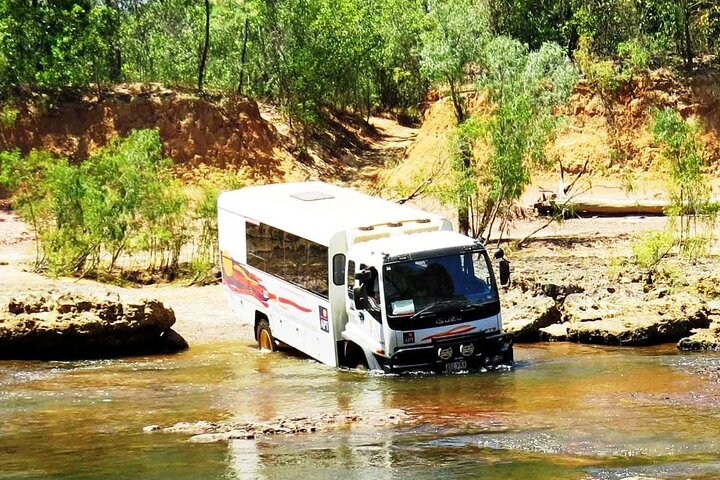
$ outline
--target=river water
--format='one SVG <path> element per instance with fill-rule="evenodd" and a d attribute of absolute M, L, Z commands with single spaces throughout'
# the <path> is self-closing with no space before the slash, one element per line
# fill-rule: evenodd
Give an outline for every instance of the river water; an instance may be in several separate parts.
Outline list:
<path fill-rule="evenodd" d="M 262 354 L 247 342 L 203 344 L 179 355 L 78 362 L 0 362 L 0 479 L 276 479 L 299 478 L 328 479 L 472 478 L 495 479 L 617 479 L 639 475 L 663 478 L 720 479 L 720 354 L 678 354 L 672 346 L 643 349 L 600 348 L 567 344 L 544 344 L 516 347 L 517 368 L 511 371 L 445 376 L 386 376 L 332 369 L 287 353 Z M 374 420 L 309 434 L 271 436 L 213 444 L 190 443 L 188 434 L 142 431 L 146 425 L 206 420 L 266 421 L 277 417 L 355 412 Z M 390 424 L 383 420 L 400 412 L 405 420 Z"/>

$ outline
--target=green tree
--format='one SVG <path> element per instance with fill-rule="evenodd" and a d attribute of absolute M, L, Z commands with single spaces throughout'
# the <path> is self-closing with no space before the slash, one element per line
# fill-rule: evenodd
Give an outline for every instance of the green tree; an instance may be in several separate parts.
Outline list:
<path fill-rule="evenodd" d="M 558 118 L 555 113 L 556 107 L 566 102 L 578 78 L 577 70 L 559 45 L 552 43 L 543 44 L 538 51 L 531 51 L 516 40 L 506 37 L 497 37 L 488 43 L 483 53 L 483 70 L 478 80 L 478 86 L 487 92 L 492 111 L 486 119 L 480 119 L 476 134 L 483 138 L 492 149 L 485 163 L 474 158 L 472 171 L 485 173 L 475 175 L 476 182 L 468 184 L 471 188 L 460 201 L 472 210 L 475 223 L 471 225 L 473 236 L 490 235 L 496 218 L 500 217 L 503 223 L 500 228 L 501 236 L 505 222 L 509 219 L 510 207 L 520 197 L 529 181 L 533 167 L 545 162 L 544 147 L 553 134 L 558 123 Z"/>
<path fill-rule="evenodd" d="M 476 0 L 439 0 L 430 3 L 428 18 L 429 28 L 422 38 L 421 68 L 431 81 L 442 82 L 448 86 L 458 124 L 462 123 L 466 117 L 465 100 L 460 90 L 468 77 L 466 70 L 471 63 L 477 62 L 484 45 L 488 39 L 488 23 L 487 12 L 482 3 Z"/>
<path fill-rule="evenodd" d="M 51 2 L 42 2 L 22 0 L 0 0 L 0 77 L 5 95 L 13 87 L 56 89 L 68 85 L 85 87 L 90 83 L 107 81 L 110 77 L 110 41 L 117 32 L 114 28 L 116 15 L 114 10 L 91 0 L 62 0 Z"/>
<path fill-rule="evenodd" d="M 94 272 L 106 257 L 108 268 L 112 271 L 121 253 L 144 247 L 153 256 L 159 256 L 162 268 L 177 271 L 180 248 L 185 242 L 187 225 L 184 215 L 187 202 L 170 170 L 171 162 L 162 157 L 162 148 L 158 132 L 154 130 L 132 131 L 125 139 L 115 139 L 77 166 L 64 158 L 55 158 L 46 152 L 32 152 L 24 158 L 16 152 L 0 153 L 0 182 L 14 194 L 14 204 L 21 214 L 31 222 L 37 235 L 39 249 L 37 268 L 47 268 L 55 274 Z"/>

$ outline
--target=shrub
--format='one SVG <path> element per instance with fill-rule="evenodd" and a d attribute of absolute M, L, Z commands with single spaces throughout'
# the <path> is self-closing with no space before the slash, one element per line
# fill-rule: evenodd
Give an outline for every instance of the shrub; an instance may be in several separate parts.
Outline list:
<path fill-rule="evenodd" d="M 700 126 L 694 119 L 684 120 L 676 110 L 669 108 L 654 111 L 652 129 L 655 143 L 661 148 L 661 157 L 668 181 L 668 188 L 671 204 L 667 211 L 671 218 L 681 252 L 696 258 L 711 241 L 717 215 L 718 206 L 710 201 L 711 190 L 709 182 L 703 171 L 705 162 L 701 144 L 699 140 Z"/>
<path fill-rule="evenodd" d="M 654 231 L 646 234 L 632 244 L 632 250 L 637 264 L 642 268 L 649 271 L 653 271 L 660 261 L 668 255 L 674 246 L 674 241 L 671 233 L 662 231 Z"/>

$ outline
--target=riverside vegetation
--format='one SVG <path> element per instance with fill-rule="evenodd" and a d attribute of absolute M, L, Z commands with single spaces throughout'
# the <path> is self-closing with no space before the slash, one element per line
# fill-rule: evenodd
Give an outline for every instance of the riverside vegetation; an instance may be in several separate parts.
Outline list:
<path fill-rule="evenodd" d="M 127 138 L 117 138 L 79 164 L 72 164 L 66 158 L 56 157 L 45 151 L 32 151 L 25 157 L 17 151 L 0 153 L 0 183 L 14 193 L 13 206 L 30 224 L 35 232 L 37 247 L 34 269 L 55 275 L 68 274 L 94 277 L 115 272 L 118 262 L 125 260 L 126 266 L 119 271 L 129 280 L 137 269 L 159 274 L 162 278 L 173 279 L 182 273 L 196 281 L 209 275 L 215 263 L 216 249 L 216 199 L 222 183 L 224 189 L 238 184 L 230 173 L 204 179 L 195 189 L 184 188 L 171 171 L 171 162 L 163 156 L 158 132 L 153 130 L 133 131 Z M 135 260 L 124 258 L 139 253 L 141 257 Z M 187 260 L 181 266 L 181 257 Z"/>
<path fill-rule="evenodd" d="M 358 0 L 204 1 L 177 0 L 123 1 L 72 0 L 48 3 L 22 0 L 1 0 L 0 11 L 0 97 L 5 102 L 0 117 L 6 125 L 15 122 L 17 100 L 29 96 L 38 104 L 38 110 L 51 110 L 67 89 L 101 89 L 103 85 L 121 82 L 158 82 L 170 85 L 236 92 L 277 103 L 301 138 L 294 152 L 301 159 L 306 152 L 305 141 L 313 131 L 327 127 L 331 112 L 348 112 L 366 119 L 376 110 L 395 112 L 403 120 L 419 119 L 431 91 L 447 92 L 455 110 L 456 134 L 452 145 L 453 165 L 445 180 L 423 190 L 423 183 L 404 186 L 404 194 L 421 191 L 457 208 L 460 229 L 476 236 L 488 236 L 497 221 L 502 233 L 534 171 L 562 160 L 548 157 L 543 149 L 562 122 L 562 108 L 580 76 L 601 96 L 615 157 L 621 164 L 632 159 L 619 140 L 618 108 L 623 99 L 656 68 L 674 68 L 692 75 L 694 68 L 712 66 L 719 48 L 720 8 L 716 2 L 655 0 L 640 2 L 617 0 L 593 2 L 478 0 L 392 0 L 374 3 Z M 467 106 L 469 98 L 483 94 L 487 106 L 482 115 Z"/>

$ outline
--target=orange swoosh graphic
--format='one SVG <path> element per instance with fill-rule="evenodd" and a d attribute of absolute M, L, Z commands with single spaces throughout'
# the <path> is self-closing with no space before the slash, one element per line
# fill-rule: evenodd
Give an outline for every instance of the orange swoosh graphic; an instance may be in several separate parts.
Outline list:
<path fill-rule="evenodd" d="M 456 326 L 449 330 L 439 333 L 428 336 L 422 339 L 421 341 L 424 341 L 437 338 L 441 338 L 470 332 L 478 328 L 474 326 Z"/>

